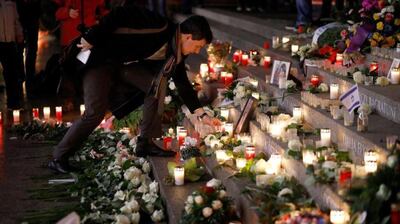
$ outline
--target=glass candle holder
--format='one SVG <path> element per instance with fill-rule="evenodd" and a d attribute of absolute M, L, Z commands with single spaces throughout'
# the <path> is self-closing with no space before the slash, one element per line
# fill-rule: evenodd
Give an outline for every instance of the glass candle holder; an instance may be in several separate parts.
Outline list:
<path fill-rule="evenodd" d="M 178 166 L 176 168 L 175 166 L 174 173 L 175 185 L 179 186 L 184 185 L 184 179 L 185 171 L 184 167 Z"/>

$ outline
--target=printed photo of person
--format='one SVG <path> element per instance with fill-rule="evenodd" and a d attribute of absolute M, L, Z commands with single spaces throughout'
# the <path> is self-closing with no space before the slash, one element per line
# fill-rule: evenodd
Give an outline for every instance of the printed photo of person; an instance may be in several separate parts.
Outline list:
<path fill-rule="evenodd" d="M 270 83 L 273 84 L 278 85 L 279 83 L 279 77 L 281 76 L 285 76 L 287 80 L 290 68 L 290 62 L 281 61 L 277 60 L 274 60 L 272 72 Z"/>

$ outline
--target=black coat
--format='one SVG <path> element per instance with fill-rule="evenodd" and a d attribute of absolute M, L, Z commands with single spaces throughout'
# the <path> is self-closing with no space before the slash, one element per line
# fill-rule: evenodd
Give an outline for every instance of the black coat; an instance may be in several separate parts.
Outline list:
<path fill-rule="evenodd" d="M 99 24 L 93 26 L 83 36 L 88 42 L 94 46 L 90 57 L 88 61 L 88 65 L 95 65 L 99 63 L 109 62 L 121 64 L 133 61 L 142 61 L 149 57 L 159 50 L 164 44 L 168 43 L 168 49 L 166 55 L 166 60 L 173 52 L 172 46 L 171 42 L 175 40 L 174 36 L 176 32 L 177 25 L 165 18 L 148 10 L 132 6 L 116 8 L 101 20 Z M 175 65 L 170 75 L 174 82 L 181 98 L 188 108 L 192 112 L 201 106 L 196 93 L 187 77 L 184 59 Z"/>

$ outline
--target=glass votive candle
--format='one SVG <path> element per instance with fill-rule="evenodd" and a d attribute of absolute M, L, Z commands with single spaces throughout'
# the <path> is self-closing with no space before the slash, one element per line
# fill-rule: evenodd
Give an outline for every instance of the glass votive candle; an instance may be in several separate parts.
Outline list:
<path fill-rule="evenodd" d="M 301 123 L 302 119 L 302 111 L 301 107 L 293 107 L 293 117 L 296 122 Z"/>
<path fill-rule="evenodd" d="M 227 122 L 229 118 L 229 109 L 227 108 L 221 108 L 220 113 L 221 117 L 223 117 Z"/>
<path fill-rule="evenodd" d="M 241 63 L 243 66 L 247 66 L 248 64 L 249 59 L 249 55 L 247 54 L 243 54 L 241 59 Z"/>
<path fill-rule="evenodd" d="M 339 84 L 335 83 L 331 83 L 330 86 L 330 99 L 333 100 L 338 99 L 339 97 Z"/>
<path fill-rule="evenodd" d="M 342 116 L 342 111 L 338 105 L 332 105 L 330 108 L 331 114 L 333 118 L 334 119 L 336 120 L 341 118 Z"/>
<path fill-rule="evenodd" d="M 44 119 L 50 119 L 50 107 L 43 107 L 43 111 Z"/>
<path fill-rule="evenodd" d="M 185 172 L 184 167 L 178 166 L 176 168 L 175 166 L 174 173 L 175 185 L 180 186 L 180 185 L 184 185 L 184 178 Z"/>
<path fill-rule="evenodd" d="M 225 123 L 224 127 L 224 131 L 229 133 L 227 134 L 230 136 L 234 135 L 233 134 L 233 123 Z"/>
<path fill-rule="evenodd" d="M 271 64 L 271 57 L 269 56 L 264 56 L 264 64 L 263 64 L 265 68 L 269 68 Z"/>

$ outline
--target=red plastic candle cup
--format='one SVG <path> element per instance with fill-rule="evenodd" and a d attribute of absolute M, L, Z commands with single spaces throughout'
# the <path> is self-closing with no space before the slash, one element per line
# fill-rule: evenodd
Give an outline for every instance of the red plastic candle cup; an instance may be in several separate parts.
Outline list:
<path fill-rule="evenodd" d="M 234 63 L 239 63 L 241 58 L 241 52 L 239 51 L 235 51 L 233 55 L 233 58 L 232 59 Z"/>
<path fill-rule="evenodd" d="M 224 80 L 224 86 L 227 87 L 228 87 L 232 84 L 233 80 L 233 74 L 231 73 L 227 73 Z"/>
<path fill-rule="evenodd" d="M 264 56 L 264 66 L 265 68 L 269 68 L 271 63 L 271 57 L 269 56 Z"/>
<path fill-rule="evenodd" d="M 62 121 L 62 108 L 63 107 L 59 106 L 57 107 L 56 108 L 56 120 L 60 122 Z"/>
<path fill-rule="evenodd" d="M 172 137 L 168 136 L 165 136 L 163 139 L 163 144 L 164 150 L 171 150 L 172 148 Z"/>
<path fill-rule="evenodd" d="M 187 135 L 187 130 L 183 129 L 180 129 L 178 135 L 178 141 L 179 147 L 184 145 L 184 142 Z"/>
<path fill-rule="evenodd" d="M 248 64 L 249 59 L 249 55 L 245 54 L 243 54 L 241 59 L 241 63 L 243 66 L 247 66 Z"/>
<path fill-rule="evenodd" d="M 347 168 L 344 168 L 340 170 L 339 175 L 339 184 L 343 186 L 344 185 L 348 185 L 350 183 L 352 176 L 352 174 L 351 169 Z"/>
<path fill-rule="evenodd" d="M 245 156 L 246 160 L 250 160 L 255 158 L 255 147 L 253 146 L 247 146 L 245 152 Z"/>
<path fill-rule="evenodd" d="M 39 108 L 32 108 L 32 114 L 33 118 L 39 119 Z"/>
<path fill-rule="evenodd" d="M 316 87 L 319 85 L 320 81 L 320 79 L 318 75 L 312 75 L 311 80 L 310 81 L 313 86 Z"/>

